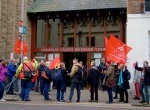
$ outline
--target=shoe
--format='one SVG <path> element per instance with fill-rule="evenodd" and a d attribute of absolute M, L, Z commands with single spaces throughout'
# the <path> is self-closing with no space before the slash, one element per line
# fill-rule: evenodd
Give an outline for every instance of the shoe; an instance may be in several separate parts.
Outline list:
<path fill-rule="evenodd" d="M 80 100 L 75 101 L 78 102 L 80 102 Z"/>
<path fill-rule="evenodd" d="M 124 100 L 120 100 L 117 102 L 124 102 Z"/>
<path fill-rule="evenodd" d="M 114 102 L 110 101 L 107 101 L 104 103 L 108 104 L 112 104 Z"/>
<path fill-rule="evenodd" d="M 124 103 L 128 103 L 128 101 L 124 101 Z"/>
<path fill-rule="evenodd" d="M 7 100 L 4 99 L 0 99 L 0 101 L 5 102 Z"/>
<path fill-rule="evenodd" d="M 72 100 L 67 100 L 66 103 L 70 103 L 71 101 Z"/>
<path fill-rule="evenodd" d="M 58 102 L 65 102 L 65 100 L 61 100 Z"/>
<path fill-rule="evenodd" d="M 96 100 L 94 101 L 98 103 L 98 100 Z"/>
<path fill-rule="evenodd" d="M 118 99 L 118 97 L 114 97 L 113 99 Z"/>
<path fill-rule="evenodd" d="M 145 103 L 145 101 L 139 101 L 139 103 Z"/>
<path fill-rule="evenodd" d="M 23 101 L 31 101 L 31 99 L 26 99 Z"/>
<path fill-rule="evenodd" d="M 140 98 L 139 97 L 135 97 L 132 99 L 136 100 L 140 100 Z"/>
<path fill-rule="evenodd" d="M 51 101 L 53 99 L 45 99 L 45 101 Z"/>
<path fill-rule="evenodd" d="M 89 100 L 89 102 L 94 102 L 94 100 Z"/>
<path fill-rule="evenodd" d="M 12 93 L 6 92 L 7 96 L 8 95 Z"/>
<path fill-rule="evenodd" d="M 15 90 L 15 92 L 19 92 L 19 90 Z"/>
<path fill-rule="evenodd" d="M 14 93 L 10 94 L 13 95 L 17 95 Z"/>
<path fill-rule="evenodd" d="M 149 101 L 146 101 L 145 104 L 149 104 Z"/>

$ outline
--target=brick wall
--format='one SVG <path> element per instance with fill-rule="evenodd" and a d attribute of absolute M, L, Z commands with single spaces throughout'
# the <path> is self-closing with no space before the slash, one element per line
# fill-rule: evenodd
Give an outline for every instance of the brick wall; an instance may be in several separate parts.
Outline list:
<path fill-rule="evenodd" d="M 18 34 L 18 22 L 21 18 L 21 4 L 22 0 L 0 0 L 0 57 L 2 57 L 8 59 L 9 59 L 11 53 L 13 52 L 13 48 L 16 37 Z M 31 30 L 30 21 L 28 19 L 27 14 L 27 10 L 32 4 L 34 0 L 23 0 L 25 1 L 24 8 L 24 23 L 27 28 L 27 33 L 28 34 L 24 35 L 24 39 L 27 43 L 29 47 L 29 52 L 28 56 L 30 56 L 30 50 L 31 38 L 30 40 L 31 34 Z M 14 57 L 16 58 L 20 56 L 19 54 L 14 53 Z"/>
<path fill-rule="evenodd" d="M 128 0 L 128 5 L 127 10 L 128 8 L 128 14 L 140 14 L 142 9 L 143 12 L 144 11 L 144 7 L 143 2 L 144 4 L 145 0 Z"/>

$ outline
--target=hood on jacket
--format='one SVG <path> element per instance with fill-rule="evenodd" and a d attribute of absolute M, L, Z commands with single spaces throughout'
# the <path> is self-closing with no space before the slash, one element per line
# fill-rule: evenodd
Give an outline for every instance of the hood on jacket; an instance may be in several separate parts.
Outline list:
<path fill-rule="evenodd" d="M 96 66 L 92 66 L 91 69 L 93 69 L 97 71 L 98 71 L 98 68 Z"/>
<path fill-rule="evenodd" d="M 83 66 L 79 63 L 77 63 L 73 65 L 81 67 Z"/>

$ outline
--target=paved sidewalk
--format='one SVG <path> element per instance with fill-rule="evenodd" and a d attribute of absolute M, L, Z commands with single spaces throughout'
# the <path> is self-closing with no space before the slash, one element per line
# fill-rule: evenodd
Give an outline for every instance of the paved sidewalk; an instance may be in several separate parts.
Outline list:
<path fill-rule="evenodd" d="M 114 103 L 109 105 L 104 103 L 108 100 L 108 96 L 106 91 L 104 92 L 100 90 L 99 91 L 99 102 L 97 103 L 93 102 L 95 103 L 88 102 L 89 98 L 90 100 L 90 96 L 89 89 L 88 91 L 85 87 L 85 89 L 81 91 L 81 101 L 80 103 L 76 103 L 76 91 L 75 89 L 74 96 L 72 102 L 73 103 L 69 103 L 70 107 L 71 105 L 76 106 L 106 106 L 123 107 L 132 108 L 132 105 L 137 106 L 145 107 L 145 106 L 144 104 L 144 106 L 138 103 L 139 101 L 131 99 L 134 97 L 133 92 L 129 91 L 129 103 L 125 104 L 126 103 L 118 103 L 118 99 L 114 99 Z M 19 104 L 23 104 L 38 105 L 36 104 L 41 105 L 58 105 L 56 104 L 69 105 L 66 103 L 61 103 L 56 101 L 56 90 L 54 89 L 49 92 L 50 95 L 49 95 L 52 100 L 50 101 L 45 101 L 43 96 L 42 95 L 41 96 L 39 92 L 31 91 L 30 95 L 30 99 L 33 101 L 28 102 L 20 101 L 19 94 L 18 92 L 17 95 L 6 95 L 5 94 L 4 99 L 8 100 L 4 103 Z M 65 95 L 65 100 L 67 100 L 69 96 L 70 91 L 70 87 L 69 89 L 68 87 Z M 150 107 L 150 105 L 147 105 L 146 107 Z"/>

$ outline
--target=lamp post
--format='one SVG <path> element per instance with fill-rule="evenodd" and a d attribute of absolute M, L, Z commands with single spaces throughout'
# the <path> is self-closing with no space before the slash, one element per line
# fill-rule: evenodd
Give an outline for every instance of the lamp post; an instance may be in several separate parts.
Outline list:
<path fill-rule="evenodd" d="M 21 64 L 23 62 L 23 26 L 22 28 L 22 33 L 20 34 L 21 36 Z M 22 7 L 21 18 L 22 24 L 23 22 L 22 27 L 24 23 L 23 23 L 24 19 L 24 0 L 22 0 Z"/>

